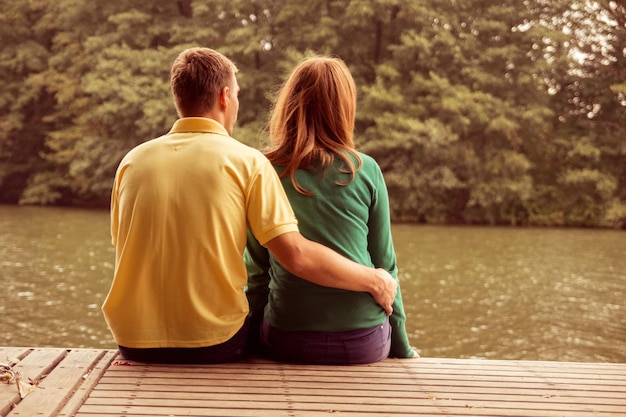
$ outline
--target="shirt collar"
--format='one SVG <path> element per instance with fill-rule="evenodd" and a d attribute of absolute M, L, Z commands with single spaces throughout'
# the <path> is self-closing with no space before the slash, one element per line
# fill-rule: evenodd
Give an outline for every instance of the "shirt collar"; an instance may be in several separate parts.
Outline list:
<path fill-rule="evenodd" d="M 230 136 L 224 127 L 216 121 L 212 119 L 199 117 L 188 117 L 184 118 L 181 118 L 176 121 L 168 134 L 177 133 L 188 133 L 192 132 L 211 133 L 219 134 L 227 136 Z"/>

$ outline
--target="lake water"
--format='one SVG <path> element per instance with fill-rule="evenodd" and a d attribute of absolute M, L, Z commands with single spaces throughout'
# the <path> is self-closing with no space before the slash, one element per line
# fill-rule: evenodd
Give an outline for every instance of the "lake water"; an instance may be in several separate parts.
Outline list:
<path fill-rule="evenodd" d="M 422 356 L 433 357 L 616 362 L 626 362 L 626 232 L 612 230 L 519 228 L 394 225 L 393 229 L 410 340 Z M 114 251 L 110 241 L 108 212 L 82 209 L 0 206 L 0 346 L 49 346 L 111 348 L 115 346 L 100 312 L 113 273 Z"/>

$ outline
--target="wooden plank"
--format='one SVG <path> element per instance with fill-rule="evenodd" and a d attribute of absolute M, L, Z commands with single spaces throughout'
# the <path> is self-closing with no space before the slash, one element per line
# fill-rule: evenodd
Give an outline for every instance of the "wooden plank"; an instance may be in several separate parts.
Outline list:
<path fill-rule="evenodd" d="M 136 364 L 129 366 L 111 366 L 78 414 L 115 415 L 122 412 L 126 415 L 173 415 L 184 410 L 185 415 L 222 416 L 298 416 L 309 417 L 333 414 L 367 416 L 381 415 L 536 416 L 555 416 L 621 415 L 626 405 L 624 383 L 626 366 L 604 366 L 523 362 L 447 360 L 418 360 L 414 361 L 385 361 L 378 364 L 350 367 L 311 366 L 280 364 L 268 362 L 199 366 L 160 366 Z"/>
<path fill-rule="evenodd" d="M 20 399 L 16 383 L 0 383 L 0 416 L 6 416 L 8 413 Z M 0 347 L 0 362 L 7 365 L 13 365 L 21 360 L 29 354 L 32 350 L 27 348 L 7 347 Z"/>
<path fill-rule="evenodd" d="M 75 417 L 122 417 L 157 417 L 161 416 L 174 417 L 182 416 L 191 417 L 327 417 L 332 416 L 355 417 L 427 417 L 431 416 L 454 417 L 571 417 L 591 417 L 588 412 L 576 412 L 567 414 L 548 412 L 534 415 L 530 415 L 524 411 L 508 410 L 504 413 L 492 413 L 487 411 L 468 409 L 457 414 L 456 410 L 420 408 L 408 413 L 381 414 L 376 412 L 363 411 L 349 412 L 339 412 L 331 410 L 317 411 L 301 411 L 293 412 L 289 410 L 259 410 L 255 411 L 245 410 L 230 410 L 200 409 L 181 412 L 178 408 L 168 409 L 161 409 L 125 410 L 122 415 L 118 409 L 103 408 L 95 408 L 83 413 L 79 413 Z M 624 414 L 618 414 L 614 417 L 622 417 Z"/>
<path fill-rule="evenodd" d="M 406 402 L 390 401 L 382 403 L 349 403 L 337 401 L 312 402 L 302 401 L 297 398 L 282 401 L 274 400 L 261 400 L 251 401 L 241 397 L 236 400 L 196 400 L 192 401 L 177 399 L 134 399 L 130 401 L 121 402 L 87 403 L 92 406 L 112 407 L 116 405 L 118 410 L 157 408 L 166 409 L 178 408 L 179 412 L 183 410 L 194 410 L 198 408 L 205 410 L 213 409 L 228 410 L 289 410 L 293 412 L 299 411 L 356 412 L 376 413 L 380 415 L 403 413 L 408 414 L 425 407 L 438 408 L 444 407 L 457 413 L 467 412 L 465 408 L 479 409 L 484 413 L 500 414 L 508 410 L 524 411 L 530 415 L 538 415 L 549 412 L 564 415 L 576 412 L 598 415 L 602 413 L 623 414 L 625 408 L 617 406 L 598 406 L 590 407 L 585 405 L 571 404 L 558 404 L 527 402 L 466 401 L 453 399 L 445 400 L 425 400 Z"/>
<path fill-rule="evenodd" d="M 331 391 L 318 387 L 300 390 L 289 387 L 290 398 L 297 398 L 301 401 L 318 401 L 322 398 L 336 397 L 347 403 L 367 403 L 379 400 L 387 401 L 390 397 L 395 401 L 405 402 L 415 399 L 437 399 L 448 400 L 453 398 L 468 401 L 490 400 L 496 402 L 534 402 L 538 401 L 553 402 L 571 402 L 590 405 L 600 405 L 619 406 L 624 404 L 624 395 L 605 398 L 590 397 L 575 391 L 567 391 L 559 390 L 552 394 L 545 394 L 540 391 L 529 389 L 524 392 L 519 392 L 503 390 L 497 391 L 491 390 L 487 392 L 478 390 L 468 392 L 458 390 L 453 387 L 445 391 L 423 391 L 421 386 L 412 391 L 395 391 L 363 390 L 357 389 L 341 391 Z M 200 390 L 193 386 L 173 386 L 166 390 L 158 390 L 143 386 L 137 390 L 132 386 L 121 386 L 115 391 L 98 390 L 90 397 L 95 401 L 104 402 L 122 397 L 130 390 L 134 390 L 133 398 L 138 399 L 162 398 L 175 399 L 211 399 L 217 401 L 221 400 L 236 399 L 243 396 L 247 398 L 261 399 L 284 394 L 285 388 L 280 386 L 251 389 L 224 390 L 217 386 L 207 386 Z"/>
<path fill-rule="evenodd" d="M 395 397 L 333 396 L 328 392 L 323 395 L 314 395 L 272 392 L 273 393 L 261 392 L 253 394 L 231 394 L 227 395 L 217 394 L 189 395 L 185 393 L 169 394 L 165 395 L 153 393 L 149 393 L 133 396 L 131 401 L 123 402 L 127 405 L 138 406 L 169 406 L 174 405 L 184 408 L 192 408 L 203 404 L 207 406 L 217 404 L 223 407 L 228 403 L 232 408 L 245 401 L 254 407 L 258 404 L 265 402 L 275 406 L 279 403 L 291 402 L 300 407 L 318 407 L 336 409 L 360 409 L 373 410 L 377 407 L 387 411 L 396 406 L 412 407 L 421 406 L 425 403 L 464 406 L 471 404 L 476 407 L 501 409 L 558 410 L 569 411 L 583 408 L 597 412 L 613 412 L 624 411 L 624 401 L 614 401 L 613 404 L 602 403 L 574 402 L 554 397 L 531 396 L 524 398 L 501 395 L 496 397 L 488 393 L 465 396 L 450 394 L 441 397 L 429 396 L 418 396 L 401 398 Z M 93 405 L 122 404 L 117 401 L 118 397 L 101 398 L 93 398 L 88 404 Z"/>
<path fill-rule="evenodd" d="M 0 362 L 5 363 L 10 362 L 14 359 L 22 359 L 29 354 L 32 350 L 31 348 L 21 347 L 0 347 Z"/>
<path fill-rule="evenodd" d="M 10 413 L 10 417 L 30 417 L 34 416 L 41 417 L 55 417 L 76 389 L 83 381 L 94 363 L 104 356 L 105 352 L 101 350 L 87 349 L 74 349 L 76 350 L 65 351 L 61 359 L 47 373 L 38 384 L 37 389 L 24 398 L 14 410 Z"/>
<path fill-rule="evenodd" d="M 347 372 L 357 377 L 361 375 L 368 377 L 379 375 L 400 378 L 405 378 L 407 374 L 414 373 L 420 376 L 426 375 L 434 377 L 440 375 L 446 377 L 452 375 L 464 379 L 474 379 L 478 376 L 487 378 L 505 376 L 509 378 L 513 378 L 539 376 L 543 378 L 547 377 L 585 379 L 593 381 L 600 379 L 607 380 L 611 379 L 623 380 L 623 376 L 617 372 L 611 374 L 607 373 L 579 373 L 575 370 L 566 372 L 549 372 L 538 369 L 519 369 L 513 370 L 493 368 L 488 372 L 478 372 L 469 370 L 459 371 L 455 367 L 450 367 L 434 365 L 430 367 L 417 367 L 407 368 L 400 372 L 390 372 L 383 369 L 375 369 L 364 371 L 357 371 L 344 369 L 320 370 L 304 370 L 296 368 L 261 367 L 224 369 L 220 368 L 183 368 L 151 367 L 151 373 L 159 373 L 176 374 L 188 378 L 193 378 L 195 374 L 203 374 L 209 369 L 216 375 L 228 374 L 239 370 L 248 371 L 252 369 L 267 375 L 274 375 L 282 373 L 305 372 L 310 375 L 331 376 L 341 377 Z M 135 373 L 137 368 L 129 366 L 113 371 L 122 374 L 126 371 Z"/>
<path fill-rule="evenodd" d="M 542 386 L 533 386 L 505 388 L 499 387 L 459 387 L 452 385 L 448 387 L 430 387 L 419 385 L 399 387 L 387 387 L 382 380 L 379 385 L 366 387 L 359 385 L 346 386 L 345 389 L 338 390 L 333 386 L 327 386 L 312 384 L 302 387 L 294 387 L 290 382 L 283 382 L 293 394 L 317 396 L 331 392 L 337 395 L 364 397 L 393 397 L 398 399 L 411 398 L 420 394 L 426 397 L 445 398 L 452 395 L 461 396 L 480 396 L 484 397 L 488 394 L 492 396 L 502 396 L 511 398 L 524 397 L 562 398 L 572 401 L 603 404 L 618 403 L 623 403 L 626 396 L 622 393 L 609 392 L 599 395 L 595 392 L 587 392 L 569 387 L 555 387 L 548 389 Z M 121 385 L 116 388 L 103 389 L 99 388 L 92 393 L 92 398 L 105 397 L 113 397 L 117 395 L 123 395 L 124 390 L 132 389 L 136 396 L 143 392 L 158 392 L 164 394 L 171 392 L 184 392 L 191 396 L 195 393 L 202 395 L 208 391 L 225 395 L 232 393 L 246 393 L 263 392 L 272 393 L 272 390 L 278 390 L 283 385 L 279 385 L 274 381 L 269 381 L 264 385 L 257 385 L 250 387 L 243 385 L 233 387 L 229 384 L 225 386 L 197 383 L 198 386 L 203 385 L 207 388 L 201 389 L 194 385 L 167 386 L 135 385 Z"/>
<path fill-rule="evenodd" d="M 578 367 L 576 363 L 567 366 L 551 367 L 537 366 L 532 362 L 515 366 L 500 366 L 484 367 L 474 368 L 460 364 L 444 364 L 420 360 L 415 360 L 410 364 L 395 363 L 395 366 L 385 367 L 374 367 L 370 365 L 356 367 L 345 367 L 347 373 L 358 375 L 363 374 L 368 376 L 377 372 L 386 376 L 393 376 L 404 377 L 407 372 L 421 374 L 425 372 L 430 375 L 440 374 L 445 375 L 464 376 L 471 378 L 494 375 L 499 376 L 505 375 L 511 378 L 522 376 L 531 376 L 540 374 L 541 377 L 552 376 L 562 378 L 568 377 L 595 380 L 601 375 L 605 379 L 614 379 L 624 381 L 623 369 L 619 369 L 619 364 L 615 364 L 604 371 L 601 366 L 596 368 Z M 179 366 L 175 367 L 160 365 L 150 366 L 151 372 L 160 372 L 183 374 L 205 373 L 205 369 L 211 369 L 213 374 L 231 373 L 239 369 L 246 371 L 253 369 L 271 374 L 276 374 L 282 372 L 300 372 L 304 371 L 312 375 L 317 374 L 322 375 L 332 373 L 329 367 L 323 368 L 313 366 L 304 368 L 300 365 L 270 364 L 252 364 L 248 366 L 234 363 L 232 368 L 214 367 L 207 368 L 202 366 L 191 367 L 187 366 Z M 121 372 L 130 367 L 122 366 L 115 370 Z M 130 366 L 147 366 L 149 365 L 135 364 Z"/>
<path fill-rule="evenodd" d="M 398 399 L 418 397 L 429 398 L 444 398 L 451 395 L 468 397 L 480 396 L 484 398 L 487 393 L 494 398 L 500 397 L 512 399 L 519 398 L 571 398 L 581 402 L 589 402 L 595 400 L 600 404 L 624 401 L 624 394 L 619 392 L 610 392 L 605 396 L 599 396 L 594 392 L 583 391 L 578 387 L 551 386 L 549 390 L 545 390 L 543 385 L 528 385 L 522 389 L 512 391 L 506 387 L 459 387 L 452 385 L 445 387 L 440 386 L 432 388 L 422 384 L 395 386 L 390 390 L 385 380 L 379 380 L 377 384 L 361 384 L 347 383 L 341 390 L 326 384 L 310 383 L 303 387 L 295 387 L 292 380 L 280 379 L 281 384 L 289 386 L 289 392 L 293 395 L 324 396 L 330 392 L 336 396 L 377 397 L 386 398 L 391 396 Z M 191 398 L 200 396 L 215 395 L 226 396 L 236 394 L 252 395 L 262 391 L 265 395 L 281 393 L 282 389 L 275 381 L 251 385 L 246 383 L 230 384 L 228 380 L 219 381 L 213 380 L 197 380 L 191 385 L 179 380 L 173 380 L 169 385 L 148 385 L 141 381 L 131 384 L 126 384 L 104 387 L 93 392 L 92 397 L 114 398 L 122 392 L 132 389 L 136 396 L 167 395 L 177 396 L 181 393 Z"/>
<path fill-rule="evenodd" d="M 317 366 L 275 363 L 260 358 L 232 364 L 191 366 L 173 365 L 148 365 L 116 360 L 116 351 L 0 348 L 0 356 L 6 352 L 22 355 L 20 367 L 40 379 L 40 388 L 18 403 L 8 416 L 78 417 L 143 416 L 304 417 L 327 417 L 332 414 L 354 417 L 392 416 L 504 417 L 582 417 L 592 416 L 624 417 L 626 408 L 626 364 L 609 364 L 449 359 L 388 360 L 375 364 L 356 366 Z M 49 367 L 48 376 L 40 371 Z"/>
<path fill-rule="evenodd" d="M 292 387 L 305 387 L 311 383 L 332 384 L 335 389 L 349 389 L 355 382 L 364 387 L 381 378 L 385 378 L 386 386 L 401 386 L 410 383 L 434 386 L 449 386 L 452 382 L 459 387 L 463 386 L 507 389 L 526 386 L 532 383 L 536 384 L 534 388 L 541 387 L 550 390 L 556 381 L 563 386 L 567 384 L 576 390 L 595 391 L 626 392 L 626 367 L 622 367 L 622 375 L 611 377 L 597 374 L 581 376 L 572 371 L 562 375 L 541 375 L 539 370 L 533 370 L 524 376 L 518 374 L 514 376 L 502 373 L 488 375 L 458 375 L 452 370 L 447 370 L 444 374 L 441 370 L 407 371 L 402 374 L 393 373 L 392 377 L 383 373 L 367 373 L 344 367 L 340 372 L 329 366 L 324 371 L 310 370 L 305 367 L 284 369 L 265 369 L 253 368 L 254 372 L 239 369 L 226 372 L 221 369 L 209 368 L 210 372 L 205 368 L 167 368 L 153 367 L 148 375 L 139 374 L 136 369 L 119 369 L 111 372 L 101 380 L 103 388 L 109 381 L 108 376 L 117 384 L 121 383 L 136 384 L 139 377 L 144 383 L 159 384 L 170 384 L 171 380 L 181 381 L 188 385 L 192 385 L 196 379 L 203 379 L 203 385 L 212 380 L 218 381 L 223 385 L 241 386 L 263 384 L 277 377 L 288 378 Z M 276 363 L 277 368 L 281 365 Z"/>
<path fill-rule="evenodd" d="M 231 417 L 278 417 L 282 416 L 293 417 L 311 417 L 336 415 L 341 416 L 376 417 L 385 416 L 401 417 L 418 416 L 433 416 L 484 417 L 488 416 L 499 417 L 571 417 L 610 416 L 611 414 L 594 412 L 590 410 L 573 410 L 565 411 L 513 409 L 487 409 L 467 404 L 456 407 L 424 403 L 410 407 L 387 407 L 378 409 L 350 408 L 342 407 L 341 409 L 329 408 L 310 409 L 306 410 L 293 408 L 289 403 L 280 408 L 274 406 L 265 409 L 264 404 L 256 403 L 254 407 L 246 408 L 239 407 L 240 402 L 233 407 L 226 407 L 222 408 L 197 406 L 192 408 L 185 408 L 177 406 L 118 406 L 114 405 L 86 406 L 80 409 L 76 417 L 86 417 L 96 415 L 100 417 L 115 416 L 186 416 L 208 417 L 212 416 Z M 615 417 L 620 417 L 624 415 L 623 410 L 612 414 Z"/>
<path fill-rule="evenodd" d="M 36 383 L 60 362 L 67 352 L 67 349 L 29 349 L 22 352 L 22 358 L 14 367 L 21 375 L 23 381 L 31 380 Z M 9 388 L 7 391 L 3 385 L 2 393 L 8 397 L 2 397 L 3 402 L 0 405 L 0 415 L 4 417 L 16 409 L 17 405 L 22 401 L 18 392 L 15 384 L 7 385 Z M 10 391 L 12 391 L 12 397 Z"/>
<path fill-rule="evenodd" d="M 108 350 L 103 352 L 102 356 L 96 361 L 83 377 L 83 381 L 78 388 L 58 414 L 57 417 L 69 417 L 74 416 L 80 407 L 81 407 L 112 362 L 118 355 L 118 350 Z M 130 391 L 131 389 L 125 390 Z"/>
<path fill-rule="evenodd" d="M 258 385 L 262 386 L 273 381 L 279 376 L 288 380 L 292 386 L 302 388 L 315 384 L 325 384 L 336 389 L 348 389 L 356 384 L 362 387 L 373 385 L 378 385 L 377 381 L 384 377 L 380 375 L 369 377 L 361 375 L 357 376 L 347 373 L 340 373 L 325 375 L 316 375 L 292 373 L 280 375 L 276 374 L 268 375 L 259 372 L 249 373 L 238 372 L 230 375 L 226 374 L 208 374 L 194 373 L 191 377 L 187 374 L 159 372 L 146 374 L 129 372 L 125 373 L 106 374 L 99 383 L 103 387 L 109 384 L 136 384 L 140 382 L 144 383 L 169 385 L 173 380 L 189 385 L 200 383 L 206 384 L 212 381 L 219 381 L 221 385 L 241 386 L 252 385 Z M 550 390 L 557 381 L 562 386 L 567 386 L 573 389 L 602 392 L 607 391 L 626 393 L 626 384 L 614 380 L 602 379 L 548 378 L 537 376 L 511 378 L 507 375 L 495 376 L 489 378 L 478 376 L 471 378 L 461 378 L 451 374 L 442 376 L 422 375 L 412 379 L 409 373 L 402 377 L 385 378 L 386 385 L 397 387 L 413 383 L 421 385 L 440 386 L 445 387 L 453 384 L 457 386 L 510 389 L 531 384 L 535 387 Z"/>
<path fill-rule="evenodd" d="M 183 393 L 191 398 L 196 395 L 203 396 L 212 394 L 226 396 L 234 394 L 255 395 L 261 387 L 268 395 L 283 393 L 284 388 L 275 384 L 268 384 L 253 386 L 240 385 L 235 387 L 212 384 L 184 385 L 152 385 L 143 383 L 139 386 L 135 384 L 120 384 L 106 388 L 96 390 L 91 394 L 92 398 L 117 398 L 125 392 L 134 390 L 137 396 L 147 393 L 163 396 L 169 393 L 176 395 Z M 335 394 L 350 397 L 387 397 L 392 396 L 399 399 L 412 398 L 421 394 L 427 397 L 446 398 L 450 393 L 462 398 L 485 397 L 486 390 L 473 387 L 463 387 L 449 386 L 444 388 L 421 385 L 416 385 L 412 387 L 401 387 L 394 390 L 389 387 L 382 389 L 357 387 L 353 386 L 340 390 L 332 389 Z M 514 391 L 504 388 L 493 388 L 488 391 L 491 397 L 507 399 L 514 398 L 533 398 L 538 396 L 548 398 L 559 398 L 574 401 L 597 402 L 601 404 L 623 404 L 625 395 L 619 392 L 610 392 L 602 393 L 602 396 L 589 392 L 574 390 L 555 389 L 550 391 L 544 391 L 531 387 L 523 387 Z M 295 388 L 290 385 L 289 392 L 293 395 L 326 396 L 328 388 L 320 388 L 314 385 L 304 388 Z"/>
<path fill-rule="evenodd" d="M 229 409 L 201 408 L 188 409 L 184 410 L 178 407 L 155 407 L 131 408 L 112 406 L 90 406 L 86 405 L 81 408 L 75 417 L 117 417 L 121 416 L 128 417 L 158 417 L 162 416 L 173 417 L 183 416 L 188 417 L 295 417 L 296 415 L 288 410 L 269 410 L 239 409 L 233 410 Z M 380 415 L 371 414 L 371 417 L 380 417 Z M 329 413 L 323 413 L 324 417 L 329 417 Z M 297 417 L 302 416 L 302 414 L 298 414 Z M 395 417 L 406 417 L 404 416 L 394 416 Z M 369 416 L 361 415 L 363 417 Z"/>

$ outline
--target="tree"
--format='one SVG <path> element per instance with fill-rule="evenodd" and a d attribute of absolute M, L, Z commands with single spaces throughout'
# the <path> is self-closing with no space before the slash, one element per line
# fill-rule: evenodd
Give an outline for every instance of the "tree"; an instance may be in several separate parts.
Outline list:
<path fill-rule="evenodd" d="M 46 111 L 53 103 L 53 98 L 38 74 L 45 70 L 49 56 L 49 40 L 54 32 L 54 28 L 39 23 L 47 11 L 43 4 L 36 2 L 24 2 L 17 0 L 7 0 L 0 11 L 0 41 L 3 46 L 0 52 L 0 71 L 3 75 L 3 87 L 0 93 L 0 112 L 4 115 L 0 119 L 0 201 L 14 203 L 19 201 L 22 191 L 34 172 L 45 168 L 47 164 L 37 156 L 44 149 L 45 134 L 49 124 L 45 121 Z"/>
<path fill-rule="evenodd" d="M 465 1 L 448 4 L 429 2 L 429 9 L 405 6 L 396 14 L 414 23 L 403 25 L 404 30 L 395 43 L 389 45 L 392 56 L 376 68 L 377 77 L 372 86 L 366 87 L 362 123 L 365 127 L 365 149 L 373 152 L 386 168 L 391 190 L 398 189 L 391 197 L 395 200 L 406 199 L 407 195 L 413 194 L 401 212 L 396 212 L 398 218 L 413 221 L 515 223 L 524 221 L 524 206 L 532 194 L 531 162 L 522 150 L 526 141 L 533 140 L 532 135 L 543 135 L 551 115 L 540 86 L 532 75 L 542 73 L 544 63 L 528 56 L 529 45 L 536 43 L 537 34 L 522 28 L 529 15 L 528 9 L 516 2 Z M 390 130 L 395 132 L 393 143 L 398 145 L 394 150 L 380 145 L 388 140 Z M 405 156 L 407 144 L 412 144 L 410 160 Z"/>
<path fill-rule="evenodd" d="M 624 92 L 624 82 L 626 58 L 623 52 L 626 47 L 626 9 L 624 5 L 614 1 L 582 1 L 578 2 L 546 2 L 535 21 L 562 34 L 560 39 L 551 39 L 549 54 L 561 52 L 566 61 L 554 75 L 552 83 L 553 104 L 557 118 L 552 151 L 537 159 L 543 163 L 542 186 L 543 193 L 538 195 L 535 213 L 540 219 L 558 218 L 561 224 L 584 226 L 600 225 L 613 226 L 626 225 L 626 186 L 626 102 Z"/>
<path fill-rule="evenodd" d="M 122 156 L 135 145 L 166 132 L 176 117 L 169 92 L 169 67 L 180 50 L 196 43 L 211 43 L 218 38 L 218 32 L 209 26 L 195 27 L 185 22 L 193 17 L 190 3 L 169 3 L 163 6 L 150 1 L 136 2 L 85 2 L 66 0 L 50 7 L 48 13 L 55 16 L 61 26 L 50 47 L 52 54 L 48 67 L 40 76 L 49 82 L 46 87 L 57 98 L 53 109 L 47 117 L 52 123 L 45 142 L 49 150 L 44 156 L 52 168 L 36 175 L 22 197 L 23 203 L 72 202 L 103 204 L 107 202 L 115 170 Z"/>
<path fill-rule="evenodd" d="M 229 0 L 156 2 L 148 0 L 110 2 L 69 0 L 53 2 L 8 0 L 0 13 L 2 48 L 0 66 L 6 78 L 0 95 L 0 201 L 36 204 L 107 204 L 113 176 L 120 158 L 135 145 L 166 132 L 176 117 L 168 88 L 169 69 L 174 58 L 183 48 L 201 45 L 221 50 L 238 65 L 241 107 L 235 137 L 252 146 L 263 147 L 270 104 L 278 86 L 303 56 L 319 53 L 337 55 L 347 63 L 359 88 L 356 139 L 359 147 L 378 159 L 389 185 L 393 220 L 446 223 L 561 225 L 625 227 L 626 223 L 625 47 L 626 10 L 623 2 L 604 0 L 532 0 L 524 1 L 466 0 L 409 2 L 400 0 Z"/>

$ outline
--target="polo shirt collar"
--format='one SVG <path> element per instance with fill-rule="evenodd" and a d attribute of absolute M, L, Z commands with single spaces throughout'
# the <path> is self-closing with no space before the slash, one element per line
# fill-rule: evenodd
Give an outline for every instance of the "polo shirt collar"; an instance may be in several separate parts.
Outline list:
<path fill-rule="evenodd" d="M 224 127 L 219 123 L 213 119 L 198 117 L 188 117 L 184 118 L 181 118 L 176 121 L 168 134 L 177 133 L 188 133 L 193 132 L 222 134 L 220 135 L 230 136 Z"/>

